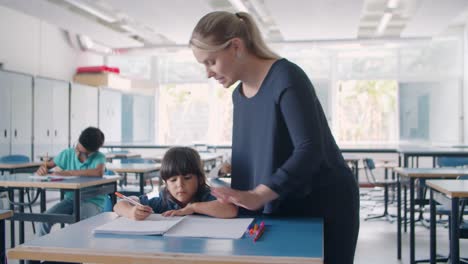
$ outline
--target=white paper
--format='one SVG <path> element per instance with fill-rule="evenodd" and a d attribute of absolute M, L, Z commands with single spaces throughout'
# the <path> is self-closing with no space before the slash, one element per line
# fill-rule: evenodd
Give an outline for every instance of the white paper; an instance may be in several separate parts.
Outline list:
<path fill-rule="evenodd" d="M 56 180 L 60 180 L 71 179 L 77 178 L 80 176 L 65 176 L 47 175 L 42 176 L 35 174 L 31 176 L 30 175 L 30 179 L 41 180 L 52 180 L 52 179 Z"/>
<path fill-rule="evenodd" d="M 109 234 L 141 235 L 159 235 L 163 234 L 168 230 L 175 225 L 185 217 L 164 217 L 159 214 L 153 214 L 144 220 L 140 221 L 130 219 L 125 217 L 121 217 L 117 218 L 110 222 L 95 228 L 93 231 L 94 233 Z"/>
<path fill-rule="evenodd" d="M 246 231 L 251 222 L 255 219 L 251 218 L 243 218 L 223 219 L 204 216 L 188 215 L 182 221 L 165 233 L 164 236 L 177 237 L 194 237 L 215 238 L 236 239 L 240 239 Z"/>

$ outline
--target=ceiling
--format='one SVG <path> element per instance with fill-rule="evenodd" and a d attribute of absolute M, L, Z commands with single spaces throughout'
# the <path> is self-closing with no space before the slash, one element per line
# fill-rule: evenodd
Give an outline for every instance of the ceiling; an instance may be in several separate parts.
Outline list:
<path fill-rule="evenodd" d="M 242 10 L 251 13 L 256 19 L 267 40 L 271 42 L 298 42 L 340 40 L 433 37 L 455 27 L 464 26 L 468 16 L 468 0 L 287 0 L 136 0 L 0 0 L 0 4 L 46 21 L 72 33 L 86 35 L 95 42 L 114 49 L 131 49 L 165 46 L 187 45 L 191 31 L 199 18 L 210 11 L 223 10 L 234 12 Z M 387 20 L 385 25 L 382 24 L 382 20 Z"/>

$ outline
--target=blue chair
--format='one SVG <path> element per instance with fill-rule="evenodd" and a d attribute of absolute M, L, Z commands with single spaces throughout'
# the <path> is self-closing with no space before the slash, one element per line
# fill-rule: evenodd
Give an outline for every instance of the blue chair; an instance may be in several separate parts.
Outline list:
<path fill-rule="evenodd" d="M 0 157 L 0 163 L 16 164 L 19 163 L 26 163 L 30 162 L 30 158 L 28 156 L 22 155 L 10 155 L 6 156 Z"/>
<path fill-rule="evenodd" d="M 437 158 L 437 165 L 440 167 L 460 167 L 468 165 L 468 157 L 451 157 L 443 156 L 445 157 L 441 157 Z"/>
<path fill-rule="evenodd" d="M 390 187 L 396 186 L 398 180 L 392 179 L 376 180 L 373 172 L 376 167 L 373 158 L 364 158 L 363 161 L 365 174 L 368 181 L 371 185 L 384 188 L 384 212 L 381 214 L 369 214 L 364 220 L 383 218 L 389 222 L 393 222 L 395 216 L 389 214 L 388 209 L 389 197 L 388 192 Z"/>
<path fill-rule="evenodd" d="M 30 158 L 28 156 L 22 155 L 9 155 L 1 157 L 0 158 L 0 163 L 14 164 L 23 163 L 28 163 L 30 162 Z M 26 188 L 25 191 L 27 195 L 28 203 L 27 207 L 28 206 L 31 213 L 32 213 L 31 196 L 29 188 Z M 35 226 L 33 221 L 32 223 L 33 233 L 35 233 Z M 3 189 L 3 187 L 0 191 L 7 191 L 7 189 Z"/>
<path fill-rule="evenodd" d="M 113 210 L 113 205 L 111 199 L 109 195 L 106 195 L 105 206 L 104 204 L 103 212 L 112 212 Z"/>

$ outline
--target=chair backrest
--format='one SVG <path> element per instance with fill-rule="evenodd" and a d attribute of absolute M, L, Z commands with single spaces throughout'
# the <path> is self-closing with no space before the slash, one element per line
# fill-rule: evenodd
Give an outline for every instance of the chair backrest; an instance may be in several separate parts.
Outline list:
<path fill-rule="evenodd" d="M 369 168 L 371 170 L 375 169 L 375 164 L 373 160 L 374 159 L 368 158 L 364 158 L 363 160 L 365 167 Z"/>
<path fill-rule="evenodd" d="M 154 160 L 141 158 L 126 158 L 128 159 L 123 159 L 122 158 L 121 163 L 149 163 L 153 164 L 151 163 L 157 163 Z"/>
<path fill-rule="evenodd" d="M 111 212 L 113 211 L 113 207 L 111 199 L 109 195 L 106 195 L 105 203 L 104 205 L 103 212 Z"/>
<path fill-rule="evenodd" d="M 22 155 L 10 155 L 6 156 L 0 157 L 0 163 L 26 163 L 30 162 L 30 158 L 28 156 Z"/>
<path fill-rule="evenodd" d="M 115 150 L 117 151 L 111 151 L 107 153 L 109 154 L 128 154 L 129 152 L 129 150 Z"/>
<path fill-rule="evenodd" d="M 369 183 L 375 183 L 376 181 L 373 171 L 375 168 L 375 164 L 372 158 L 364 158 L 363 161 L 365 174 L 367 179 Z"/>
<path fill-rule="evenodd" d="M 468 158 L 462 157 L 449 157 L 445 156 L 443 157 L 438 157 L 437 160 L 437 165 L 440 167 L 456 167 L 467 166 L 468 164 Z"/>

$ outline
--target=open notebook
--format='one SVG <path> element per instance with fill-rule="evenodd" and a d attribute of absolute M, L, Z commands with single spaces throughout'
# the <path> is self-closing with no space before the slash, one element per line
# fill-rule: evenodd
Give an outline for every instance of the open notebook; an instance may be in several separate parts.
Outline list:
<path fill-rule="evenodd" d="M 109 234 L 142 235 L 161 235 L 175 237 L 195 237 L 218 238 L 237 239 L 241 238 L 251 222 L 253 221 L 253 218 L 246 218 L 224 219 L 214 218 L 205 216 L 191 215 L 180 217 L 164 217 L 159 214 L 153 214 L 143 221 L 137 221 L 122 217 L 117 218 L 110 222 L 97 227 L 92 231 L 96 234 L 102 233 Z"/>

